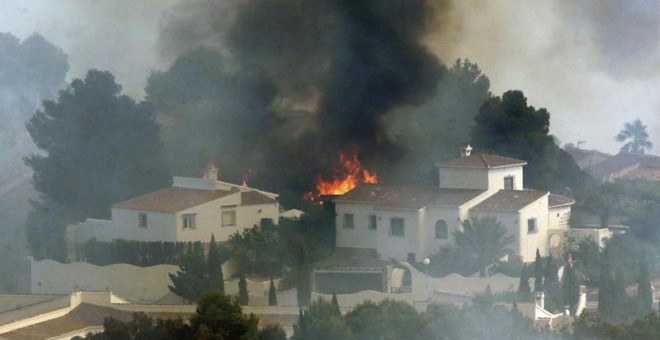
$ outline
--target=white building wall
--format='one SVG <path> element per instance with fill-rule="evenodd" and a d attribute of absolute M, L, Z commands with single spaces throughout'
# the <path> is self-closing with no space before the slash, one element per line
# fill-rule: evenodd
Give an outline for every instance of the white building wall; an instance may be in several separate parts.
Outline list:
<path fill-rule="evenodd" d="M 253 227 L 256 225 L 261 225 L 261 219 L 271 219 L 274 224 L 278 224 L 279 218 L 279 203 L 274 203 L 272 204 L 265 204 L 241 206 L 237 206 L 237 222 L 239 229 L 244 230 L 244 229 Z"/>
<path fill-rule="evenodd" d="M 371 230 L 368 228 L 369 218 L 370 215 L 377 214 L 374 210 L 372 205 L 368 204 L 350 203 L 346 204 L 337 202 L 335 206 L 336 216 L 335 230 L 336 230 L 336 247 L 363 248 L 377 249 L 377 234 L 379 230 L 385 227 L 382 220 L 377 219 L 377 230 Z M 354 229 L 344 227 L 344 214 L 353 214 L 354 224 Z"/>
<path fill-rule="evenodd" d="M 378 216 L 377 245 L 377 251 L 383 260 L 392 258 L 406 261 L 408 253 L 415 253 L 417 262 L 423 258 L 418 253 L 419 249 L 418 238 L 418 229 L 421 222 L 421 215 L 420 211 L 414 210 L 376 210 Z M 403 218 L 405 234 L 403 237 L 390 235 L 391 218 Z"/>
<path fill-rule="evenodd" d="M 425 212 L 425 217 L 423 221 L 423 225 L 420 229 L 419 241 L 420 247 L 418 252 L 421 259 L 425 258 L 438 251 L 440 247 L 449 246 L 454 244 L 453 232 L 457 230 L 462 230 L 461 223 L 461 210 L 456 208 L 438 207 L 428 207 Z M 436 238 L 435 231 L 436 222 L 442 219 L 446 222 L 448 229 L 448 239 L 442 239 Z"/>
<path fill-rule="evenodd" d="M 548 195 L 545 195 L 535 202 L 522 209 L 520 213 L 520 227 L 521 235 L 520 254 L 524 262 L 531 262 L 535 260 L 536 250 L 538 248 L 542 256 L 548 256 L 549 252 L 548 243 L 548 232 L 549 228 L 548 215 Z M 537 218 L 537 233 L 527 233 L 528 226 L 527 221 L 531 218 Z"/>
<path fill-rule="evenodd" d="M 513 167 L 495 168 L 489 169 L 488 174 L 488 186 L 489 190 L 504 190 L 504 178 L 510 176 L 514 178 L 514 190 L 521 190 L 524 188 L 523 183 L 523 166 L 511 166 Z"/>
<path fill-rule="evenodd" d="M 235 226 L 222 226 L 222 210 L 236 210 L 240 201 L 240 194 L 236 193 L 210 202 L 177 212 L 176 215 L 176 222 L 177 240 L 184 242 L 193 241 L 209 242 L 213 233 L 216 241 L 220 242 L 226 241 L 233 233 L 244 230 L 239 227 L 238 212 L 236 216 L 237 222 Z M 195 214 L 195 228 L 183 228 L 183 215 Z"/>
<path fill-rule="evenodd" d="M 554 208 L 550 208 L 548 212 L 548 221 L 549 229 L 562 229 L 564 230 L 569 228 L 569 221 L 571 213 L 571 206 L 569 205 L 567 206 L 563 206 Z"/>
<path fill-rule="evenodd" d="M 443 167 L 438 169 L 439 175 L 439 188 L 462 189 L 481 189 L 485 190 L 488 189 L 488 169 L 484 168 L 445 168 Z"/>
<path fill-rule="evenodd" d="M 138 211 L 113 207 L 112 210 L 112 222 L 117 231 L 115 238 L 121 239 L 143 241 L 169 241 L 173 242 L 177 241 L 176 229 L 174 228 L 175 222 L 175 214 L 169 213 L 142 211 Z M 147 227 L 139 227 L 138 225 L 140 212 L 147 214 Z"/>

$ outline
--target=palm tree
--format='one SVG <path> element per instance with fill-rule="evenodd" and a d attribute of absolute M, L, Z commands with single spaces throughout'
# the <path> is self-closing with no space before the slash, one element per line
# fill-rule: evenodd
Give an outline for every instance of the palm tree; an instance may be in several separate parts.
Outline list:
<path fill-rule="evenodd" d="M 463 222 L 463 231 L 456 231 L 453 233 L 457 247 L 462 248 L 465 252 L 471 256 L 476 256 L 480 270 L 480 276 L 485 278 L 486 272 L 486 267 L 496 261 L 502 254 L 505 247 L 514 241 L 514 237 L 507 234 L 506 228 L 492 216 L 488 216 L 481 218 L 474 218 Z"/>
<path fill-rule="evenodd" d="M 626 123 L 624 128 L 616 137 L 616 142 L 623 142 L 627 140 L 630 140 L 621 147 L 621 151 L 624 152 L 644 154 L 646 150 L 650 150 L 653 145 L 648 139 L 648 135 L 646 131 L 646 125 L 643 125 L 640 119 L 637 119 L 632 122 Z"/>

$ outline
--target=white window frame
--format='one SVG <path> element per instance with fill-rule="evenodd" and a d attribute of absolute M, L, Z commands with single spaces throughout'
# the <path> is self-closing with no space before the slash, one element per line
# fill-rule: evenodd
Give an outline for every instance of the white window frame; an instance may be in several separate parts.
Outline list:
<path fill-rule="evenodd" d="M 182 225 L 183 229 L 196 229 L 196 214 L 183 214 L 182 217 Z"/>
<path fill-rule="evenodd" d="M 377 216 L 374 214 L 372 214 L 368 216 L 368 229 L 371 230 L 377 230 Z"/>
<path fill-rule="evenodd" d="M 400 217 L 394 217 L 390 218 L 390 226 L 389 235 L 395 237 L 405 237 L 405 219 Z M 401 230 L 401 233 L 395 233 L 395 227 L 398 229 L 400 226 Z M 399 221 L 400 221 L 400 225 L 399 226 Z M 396 221 L 396 226 L 395 224 Z"/>
<path fill-rule="evenodd" d="M 221 223 L 222 227 L 235 227 L 237 224 L 236 214 L 236 210 L 225 210 L 221 212 Z"/>
<path fill-rule="evenodd" d="M 449 228 L 445 220 L 444 219 L 440 219 L 436 222 L 435 227 L 435 238 L 438 239 L 448 239 L 449 237 Z M 444 227 L 444 237 L 441 237 L 442 235 L 439 236 L 438 230 L 439 231 L 438 227 Z M 444 224 L 440 224 L 441 221 Z"/>
<path fill-rule="evenodd" d="M 534 218 L 529 218 L 527 221 L 527 230 L 528 234 L 533 234 L 538 232 L 538 223 L 537 218 L 533 217 Z M 530 228 L 531 225 L 534 228 Z"/>
<path fill-rule="evenodd" d="M 344 214 L 343 215 L 343 228 L 346 229 L 353 229 L 355 228 L 354 219 L 354 214 L 350 213 L 346 213 Z"/>
<path fill-rule="evenodd" d="M 148 217 L 147 213 L 141 212 L 138 215 L 138 227 L 143 228 L 147 228 L 148 226 Z"/>

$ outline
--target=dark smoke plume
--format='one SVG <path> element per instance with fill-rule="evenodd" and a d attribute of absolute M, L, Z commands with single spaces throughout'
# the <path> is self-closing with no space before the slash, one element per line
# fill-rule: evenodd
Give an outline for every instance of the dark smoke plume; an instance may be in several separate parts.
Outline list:
<path fill-rule="evenodd" d="M 271 107 L 275 114 L 269 119 L 256 120 L 251 123 L 269 125 L 262 131 L 269 131 L 263 144 L 278 150 L 267 155 L 275 158 L 270 165 L 299 167 L 296 181 L 310 188 L 317 173 L 330 170 L 340 151 L 356 146 L 365 163 L 381 168 L 395 159 L 397 147 L 387 141 L 381 118 L 396 106 L 419 104 L 433 94 L 444 69 L 438 59 L 427 50 L 421 41 L 436 26 L 433 3 L 423 0 L 330 0 L 312 1 L 290 0 L 255 0 L 239 2 L 210 1 L 183 6 L 184 15 L 172 15 L 170 22 L 163 31 L 161 42 L 165 52 L 183 55 L 199 47 L 213 48 L 237 63 L 240 75 L 265 77 L 277 86 L 277 98 Z M 298 122 L 307 126 L 302 133 L 291 133 L 291 124 L 299 132 Z M 311 124 L 308 118 L 301 119 L 306 114 L 313 117 Z"/>

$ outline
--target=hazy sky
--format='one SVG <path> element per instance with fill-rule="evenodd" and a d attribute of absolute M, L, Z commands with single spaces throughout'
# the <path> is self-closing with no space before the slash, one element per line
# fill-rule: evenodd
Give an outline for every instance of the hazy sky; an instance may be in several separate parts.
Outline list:
<path fill-rule="evenodd" d="M 428 38 L 428 45 L 449 64 L 459 57 L 476 62 L 491 80 L 493 93 L 498 95 L 509 89 L 523 89 L 533 107 L 546 107 L 551 114 L 551 131 L 564 143 L 585 140 L 583 147 L 616 152 L 619 146 L 613 138 L 625 123 L 641 117 L 655 146 L 651 153 L 660 155 L 660 0 L 604 1 L 572 1 L 550 0 L 526 1 L 504 0 L 455 0 L 450 12 L 441 18 L 447 24 Z M 68 79 L 82 76 L 90 68 L 106 69 L 113 73 L 129 95 L 141 98 L 150 71 L 166 68 L 171 61 L 160 54 L 158 37 L 169 13 L 181 9 L 175 5 L 183 0 L 112 0 L 102 1 L 80 0 L 3 0 L 0 4 L 0 32 L 10 32 L 22 39 L 36 31 L 68 53 L 71 70 Z"/>

